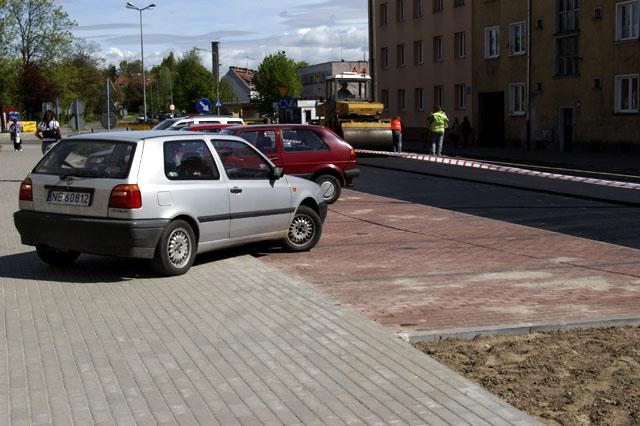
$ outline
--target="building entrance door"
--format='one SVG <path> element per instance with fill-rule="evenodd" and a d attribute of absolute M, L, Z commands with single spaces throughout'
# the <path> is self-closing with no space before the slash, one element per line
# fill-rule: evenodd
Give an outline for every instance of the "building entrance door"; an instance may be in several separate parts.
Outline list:
<path fill-rule="evenodd" d="M 560 129 L 559 133 L 560 137 L 560 145 L 563 152 L 573 152 L 573 130 L 574 126 L 573 117 L 573 108 L 561 108 L 560 113 Z"/>
<path fill-rule="evenodd" d="M 505 127 L 504 122 L 505 118 L 504 111 L 504 92 L 487 92 L 479 94 L 479 112 L 478 135 L 478 143 L 482 146 L 503 146 L 505 137 Z"/>

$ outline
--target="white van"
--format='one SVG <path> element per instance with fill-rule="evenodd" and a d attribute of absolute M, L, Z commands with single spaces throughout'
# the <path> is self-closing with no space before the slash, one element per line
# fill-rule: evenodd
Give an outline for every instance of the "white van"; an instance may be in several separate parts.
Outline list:
<path fill-rule="evenodd" d="M 216 124 L 245 125 L 245 123 L 241 118 L 228 116 L 208 115 L 199 115 L 195 116 L 179 117 L 171 119 L 167 119 L 161 122 L 152 129 L 155 130 L 179 130 L 185 127 L 197 125 Z"/>

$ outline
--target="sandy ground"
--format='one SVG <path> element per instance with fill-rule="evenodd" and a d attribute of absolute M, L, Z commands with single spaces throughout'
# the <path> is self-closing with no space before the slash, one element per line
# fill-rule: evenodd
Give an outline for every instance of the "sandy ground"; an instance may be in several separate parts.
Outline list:
<path fill-rule="evenodd" d="M 518 336 L 481 337 L 470 341 L 454 339 L 446 339 L 436 343 L 417 343 L 416 347 L 524 411 L 539 418 L 548 425 L 640 425 L 640 327 L 626 327 L 605 329 L 573 330 Z"/>

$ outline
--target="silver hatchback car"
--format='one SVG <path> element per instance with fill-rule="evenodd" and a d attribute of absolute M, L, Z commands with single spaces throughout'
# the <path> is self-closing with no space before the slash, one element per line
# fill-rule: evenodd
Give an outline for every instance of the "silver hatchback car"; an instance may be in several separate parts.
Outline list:
<path fill-rule="evenodd" d="M 152 267 L 161 275 L 181 275 L 189 269 L 198 253 L 251 242 L 277 240 L 289 251 L 311 250 L 319 240 L 327 210 L 319 186 L 313 182 L 285 175 L 256 149 L 242 139 L 232 136 L 193 134 L 171 131 L 121 132 L 73 136 L 58 143 L 45 155 L 20 186 L 19 209 L 13 216 L 23 244 L 33 245 L 44 262 L 57 266 L 71 264 L 82 253 L 152 259 Z"/>

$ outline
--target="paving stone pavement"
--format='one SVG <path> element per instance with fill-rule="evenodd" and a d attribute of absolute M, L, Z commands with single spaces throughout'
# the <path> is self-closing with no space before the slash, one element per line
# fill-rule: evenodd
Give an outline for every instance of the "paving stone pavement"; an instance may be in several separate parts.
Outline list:
<path fill-rule="evenodd" d="M 83 255 L 72 268 L 54 269 L 42 265 L 31 247 L 21 246 L 11 215 L 17 208 L 18 183 L 38 158 L 37 145 L 20 153 L 5 149 L 0 154 L 0 354 L 0 425 L 135 424 L 453 424 L 511 424 L 522 425 L 539 423 L 406 344 L 389 332 L 303 283 L 251 256 L 236 256 L 229 252 L 203 256 L 186 276 L 160 279 L 151 274 L 146 262 Z"/>

